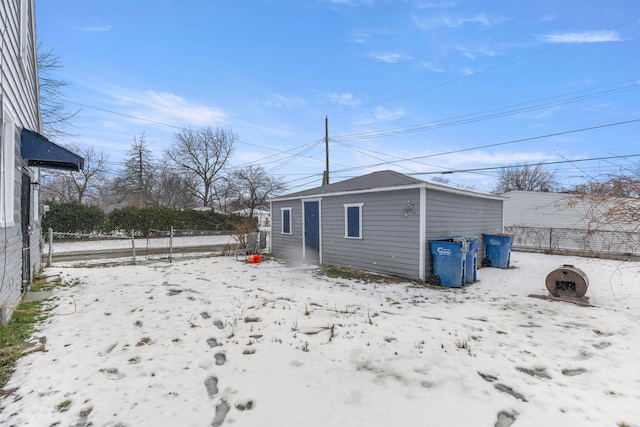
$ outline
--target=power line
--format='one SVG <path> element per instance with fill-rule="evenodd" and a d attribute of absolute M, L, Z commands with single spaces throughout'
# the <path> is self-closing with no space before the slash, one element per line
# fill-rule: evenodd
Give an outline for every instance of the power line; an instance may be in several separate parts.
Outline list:
<path fill-rule="evenodd" d="M 528 141 L 575 133 L 588 131 L 610 127 L 633 123 L 640 122 L 640 118 L 619 122 L 611 123 L 566 131 L 559 132 L 531 137 L 524 138 L 497 143 L 467 148 L 432 154 L 414 157 L 401 160 L 396 160 L 388 161 L 362 167 L 358 167 L 343 169 L 335 172 L 343 172 L 391 164 L 397 163 L 403 161 L 411 161 L 419 159 L 429 158 L 481 149 L 507 145 Z"/>
<path fill-rule="evenodd" d="M 488 73 L 520 61 L 534 57 L 553 50 L 563 48 L 573 43 L 560 43 L 531 53 L 527 55 L 520 56 L 488 68 L 484 69 L 430 86 L 425 88 L 412 91 L 388 98 L 348 109 L 340 110 L 328 115 L 337 115 L 355 111 L 377 105 L 386 103 L 411 96 L 431 90 L 456 83 L 460 81 L 472 78 L 482 74 Z M 630 24 L 637 24 L 638 17 L 607 28 L 609 30 L 624 26 Z M 577 40 L 583 40 L 588 38 L 588 34 Z"/>
<path fill-rule="evenodd" d="M 599 92 L 577 96 L 563 100 L 508 110 L 499 112 L 507 108 L 524 106 L 542 101 L 566 97 L 571 95 L 578 94 L 585 92 L 590 92 L 598 88 L 588 89 L 569 93 L 506 106 L 444 119 L 433 121 L 426 124 L 375 131 L 365 132 L 357 134 L 351 134 L 341 135 L 332 139 L 339 141 L 351 141 L 393 136 L 421 132 L 448 127 L 457 126 L 482 121 L 549 108 L 620 93 L 640 89 L 640 84 L 637 79 L 632 79 L 621 82 L 600 86 L 599 88 L 607 87 L 616 84 L 635 82 L 632 84 L 619 88 L 615 88 Z"/>
<path fill-rule="evenodd" d="M 581 159 L 567 160 L 548 162 L 528 163 L 529 166 L 542 166 L 558 164 L 567 164 L 583 162 L 614 159 L 640 157 L 640 154 L 630 154 L 628 155 L 610 156 L 593 158 Z M 420 172 L 407 174 L 410 175 L 425 175 L 446 174 L 461 173 L 483 171 L 507 169 L 515 166 L 512 165 L 510 166 L 497 166 L 491 167 L 475 168 L 452 170 L 436 172 Z"/>

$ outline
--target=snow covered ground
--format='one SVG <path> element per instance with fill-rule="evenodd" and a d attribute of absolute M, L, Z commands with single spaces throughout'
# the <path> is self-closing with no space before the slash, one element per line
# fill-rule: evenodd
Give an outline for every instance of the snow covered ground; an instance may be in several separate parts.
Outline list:
<path fill-rule="evenodd" d="M 480 269 L 478 282 L 461 289 L 433 289 L 408 284 L 370 284 L 318 275 L 312 267 L 283 265 L 271 260 L 255 266 L 223 256 L 144 265 L 103 268 L 49 268 L 48 274 L 60 273 L 65 281 L 80 281 L 79 285 L 54 292 L 52 316 L 41 325 L 38 336 L 47 336 L 46 352 L 34 352 L 21 359 L 7 389 L 17 389 L 1 401 L 0 425 L 7 426 L 344 426 L 640 426 L 640 263 L 519 253 L 512 254 L 513 269 Z M 588 275 L 591 307 L 531 298 L 528 294 L 546 294 L 545 275 L 563 264 L 573 264 Z"/>

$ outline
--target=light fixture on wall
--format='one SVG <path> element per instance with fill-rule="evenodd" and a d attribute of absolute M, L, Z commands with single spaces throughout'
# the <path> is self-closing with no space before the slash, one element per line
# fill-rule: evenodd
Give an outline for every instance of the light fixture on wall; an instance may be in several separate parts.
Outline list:
<path fill-rule="evenodd" d="M 414 205 L 412 204 L 411 200 L 408 200 L 406 206 L 401 213 L 401 216 L 405 218 L 407 218 L 408 217 L 410 213 L 414 213 L 413 210 Z"/>
<path fill-rule="evenodd" d="M 40 187 L 40 183 L 36 181 L 37 182 L 32 182 L 31 185 L 34 191 L 39 191 Z"/>

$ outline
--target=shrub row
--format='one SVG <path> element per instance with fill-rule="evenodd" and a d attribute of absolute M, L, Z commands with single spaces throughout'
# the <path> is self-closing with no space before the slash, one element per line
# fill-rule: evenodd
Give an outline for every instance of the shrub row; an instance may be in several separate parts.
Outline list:
<path fill-rule="evenodd" d="M 79 233 L 109 233 L 122 230 L 133 230 L 137 233 L 147 237 L 150 230 L 168 230 L 172 227 L 176 229 L 203 230 L 233 230 L 243 219 L 237 216 L 218 213 L 211 211 L 200 211 L 173 209 L 157 206 L 139 209 L 131 207 L 115 210 L 106 215 L 99 207 L 70 203 L 51 203 L 43 221 L 43 231 L 51 228 L 56 232 Z"/>

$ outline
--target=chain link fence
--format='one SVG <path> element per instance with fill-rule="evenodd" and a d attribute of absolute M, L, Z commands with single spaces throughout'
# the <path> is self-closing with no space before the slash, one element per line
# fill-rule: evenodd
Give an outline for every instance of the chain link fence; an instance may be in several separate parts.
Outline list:
<path fill-rule="evenodd" d="M 514 235 L 513 248 L 517 250 L 541 252 L 551 254 L 572 255 L 616 259 L 621 258 L 640 257 L 640 233 L 629 231 L 592 230 L 563 228 L 552 228 L 517 226 L 504 227 L 505 233 Z"/>
<path fill-rule="evenodd" d="M 122 231 L 108 234 L 93 233 L 89 234 L 56 232 L 50 229 L 43 236 L 43 262 L 48 266 L 52 266 L 55 262 L 118 258 L 123 258 L 133 263 L 142 260 L 164 260 L 171 262 L 175 255 L 180 253 L 217 252 L 228 253 L 234 250 L 238 244 L 238 239 L 234 231 L 182 230 L 173 228 L 169 230 L 151 230 L 145 238 L 133 231 L 127 232 Z"/>

